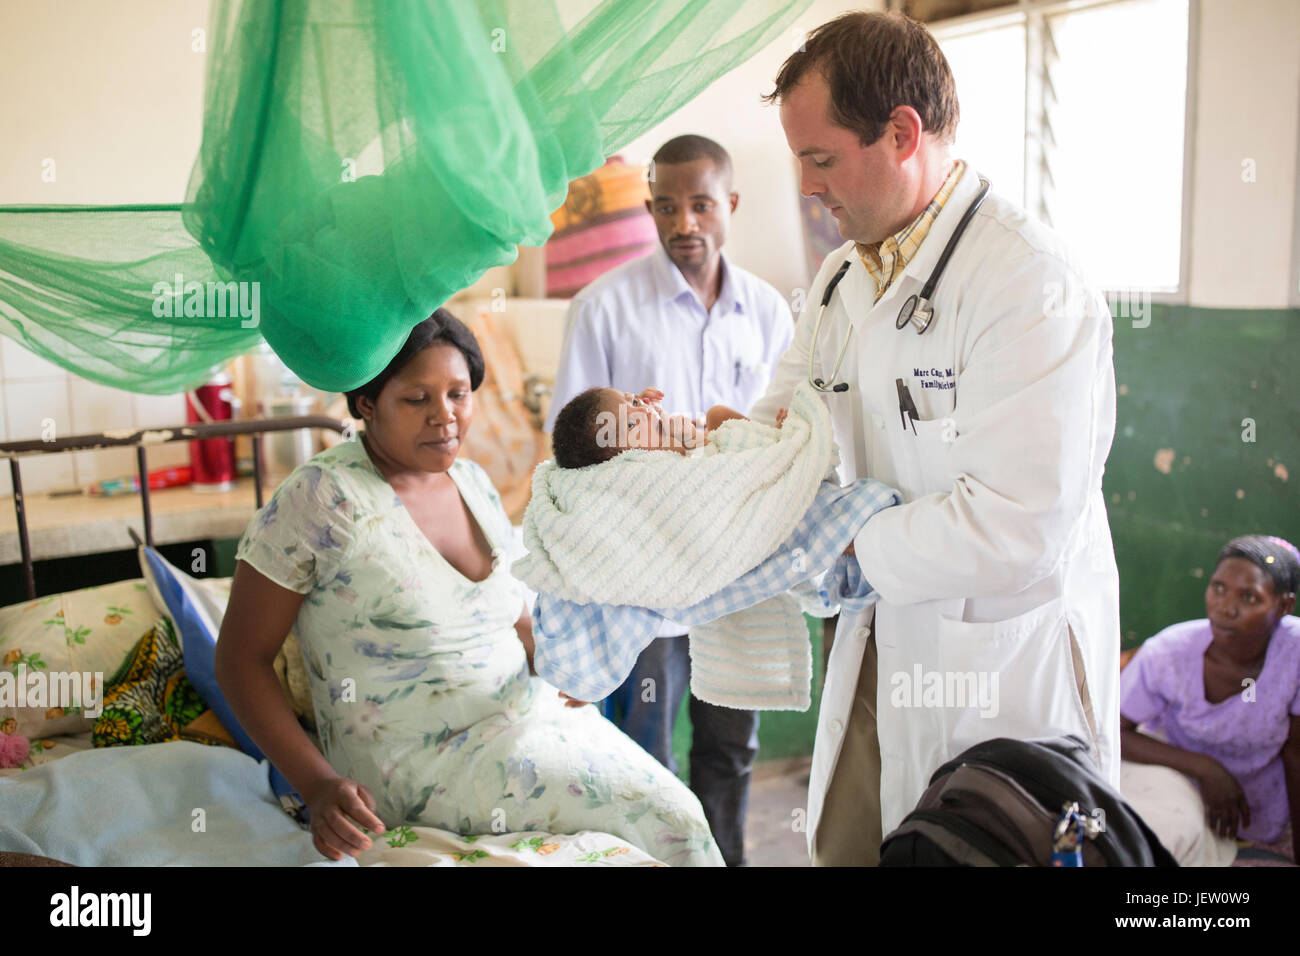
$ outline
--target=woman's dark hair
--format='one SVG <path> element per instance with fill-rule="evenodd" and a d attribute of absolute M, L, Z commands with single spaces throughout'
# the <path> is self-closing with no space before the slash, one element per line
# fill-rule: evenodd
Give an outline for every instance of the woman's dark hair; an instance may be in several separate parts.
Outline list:
<path fill-rule="evenodd" d="M 403 347 L 381 372 L 368 383 L 345 393 L 350 414 L 355 418 L 361 418 L 356 401 L 361 395 L 375 401 L 388 381 L 396 375 L 420 352 L 433 345 L 446 344 L 456 347 L 464 356 L 470 372 L 471 390 L 476 390 L 482 382 L 485 374 L 485 364 L 478 342 L 469 328 L 445 308 L 439 308 L 432 315 L 415 326 L 411 331 Z"/>
<path fill-rule="evenodd" d="M 1216 562 L 1216 567 L 1227 558 L 1241 558 L 1252 562 L 1272 579 L 1275 598 L 1296 593 L 1300 586 L 1300 558 L 1294 545 L 1278 537 L 1255 535 L 1249 535 L 1232 539 L 1222 549 Z"/>
<path fill-rule="evenodd" d="M 603 410 L 600 403 L 602 388 L 595 387 L 582 392 L 567 403 L 557 415 L 552 432 L 552 446 L 555 461 L 558 467 L 567 469 L 580 468 L 605 461 L 615 456 L 619 449 L 613 446 L 605 448 L 598 440 L 597 432 L 598 416 Z"/>
<path fill-rule="evenodd" d="M 903 104 L 917 110 L 924 129 L 949 143 L 953 142 L 960 114 L 956 88 L 948 62 L 933 35 L 921 23 L 897 12 L 848 12 L 812 30 L 799 50 L 789 56 L 779 71 L 773 92 L 763 97 L 769 103 L 785 99 L 809 70 L 819 70 L 829 86 L 832 120 L 857 134 L 864 147 L 879 140 L 894 109 Z"/>

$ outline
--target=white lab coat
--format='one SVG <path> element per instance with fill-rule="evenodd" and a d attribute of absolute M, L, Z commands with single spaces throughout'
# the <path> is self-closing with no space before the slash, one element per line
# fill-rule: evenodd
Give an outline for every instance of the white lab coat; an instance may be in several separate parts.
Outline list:
<path fill-rule="evenodd" d="M 882 597 L 874 610 L 878 659 L 877 712 L 881 754 L 881 810 L 885 835 L 914 807 L 936 767 L 975 743 L 997 737 L 1029 738 L 1074 733 L 1087 740 L 1106 779 L 1119 785 L 1119 649 L 1118 578 L 1102 491 L 1102 473 L 1116 427 L 1111 318 L 1103 297 L 1081 277 L 1076 259 L 1053 233 L 992 191 L 960 240 L 933 296 L 934 322 L 924 335 L 894 326 L 901 305 L 920 289 L 978 188 L 977 172 L 968 167 L 913 260 L 874 306 L 874 283 L 849 242 L 824 260 L 769 389 L 750 414 L 768 422 L 807 376 L 813 329 L 825 284 L 847 257 L 854 262 L 837 288 L 818 341 L 817 375 L 828 379 L 852 317 L 857 322 L 839 379 L 850 391 L 825 396 L 840 447 L 843 479 L 875 478 L 900 490 L 904 503 L 872 517 L 854 541 L 864 575 Z M 811 773 L 807 829 L 810 853 L 848 721 L 872 611 L 841 616 L 827 669 Z M 896 384 L 901 377 L 922 419 L 904 432 Z M 949 688 L 941 700 L 912 689 L 932 685 L 934 674 Z M 983 703 L 960 695 L 974 689 L 967 674 L 985 682 Z"/>

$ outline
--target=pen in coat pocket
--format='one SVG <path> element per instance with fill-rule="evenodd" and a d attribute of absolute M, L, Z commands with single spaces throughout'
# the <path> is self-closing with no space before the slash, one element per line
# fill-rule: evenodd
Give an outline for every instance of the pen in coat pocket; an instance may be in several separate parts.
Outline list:
<path fill-rule="evenodd" d="M 896 385 L 899 401 L 900 416 L 903 430 L 906 431 L 910 423 L 914 434 L 916 434 L 915 422 L 919 417 L 919 413 L 909 390 L 901 378 L 897 378 Z"/>

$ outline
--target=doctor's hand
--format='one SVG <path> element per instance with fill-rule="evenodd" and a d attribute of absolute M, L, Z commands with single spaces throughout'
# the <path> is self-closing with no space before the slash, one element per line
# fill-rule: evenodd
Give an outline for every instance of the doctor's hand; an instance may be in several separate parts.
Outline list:
<path fill-rule="evenodd" d="M 1197 776 L 1206 809 L 1208 821 L 1213 831 L 1221 837 L 1235 838 L 1240 830 L 1250 825 L 1250 809 L 1243 790 L 1233 775 L 1215 759 L 1206 757 L 1203 767 Z"/>
<path fill-rule="evenodd" d="M 560 698 L 564 699 L 566 707 L 578 707 L 587 706 L 590 702 L 576 699 L 571 697 L 563 692 L 559 692 L 558 695 Z"/>
<path fill-rule="evenodd" d="M 705 422 L 706 427 L 709 432 L 714 431 L 727 421 L 734 420 L 748 420 L 743 414 L 726 406 L 716 405 L 707 411 Z"/>
<path fill-rule="evenodd" d="M 371 847 L 371 840 L 359 829 L 363 827 L 378 834 L 385 833 L 384 823 L 375 815 L 376 803 L 374 797 L 365 786 L 345 777 L 331 777 L 322 781 L 304 796 L 310 810 L 311 830 L 316 850 L 331 860 L 341 860 L 345 854 L 355 856 Z"/>

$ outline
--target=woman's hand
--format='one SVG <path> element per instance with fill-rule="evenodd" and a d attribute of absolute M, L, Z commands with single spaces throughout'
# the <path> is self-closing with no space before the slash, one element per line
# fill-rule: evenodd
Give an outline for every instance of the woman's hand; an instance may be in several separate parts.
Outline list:
<path fill-rule="evenodd" d="M 355 856 L 370 848 L 372 842 L 358 827 L 364 827 L 378 834 L 385 833 L 384 823 L 374 814 L 376 803 L 369 789 L 354 781 L 340 776 L 324 779 L 307 797 L 314 843 L 319 853 L 332 860 L 341 860 L 344 854 Z"/>
<path fill-rule="evenodd" d="M 1235 838 L 1239 830 L 1250 825 L 1250 809 L 1243 790 L 1233 775 L 1216 760 L 1207 756 L 1197 777 L 1207 810 L 1208 821 L 1211 827 L 1220 837 Z"/>
<path fill-rule="evenodd" d="M 590 702 L 576 699 L 571 697 L 563 692 L 559 692 L 558 696 L 565 700 L 565 707 L 578 707 L 587 706 Z"/>
<path fill-rule="evenodd" d="M 776 428 L 780 429 L 782 426 L 788 415 L 788 409 L 782 408 L 776 412 Z"/>
<path fill-rule="evenodd" d="M 535 641 L 532 626 L 530 609 L 525 605 L 523 612 L 514 625 L 518 637 L 525 650 L 529 674 L 536 675 L 535 662 Z"/>

